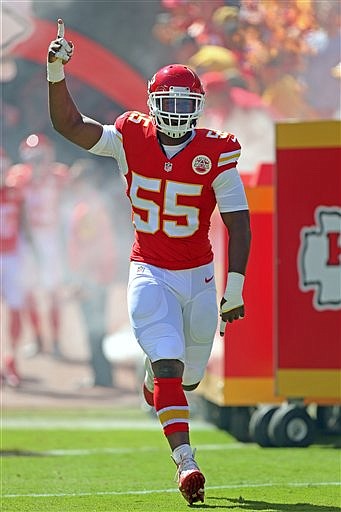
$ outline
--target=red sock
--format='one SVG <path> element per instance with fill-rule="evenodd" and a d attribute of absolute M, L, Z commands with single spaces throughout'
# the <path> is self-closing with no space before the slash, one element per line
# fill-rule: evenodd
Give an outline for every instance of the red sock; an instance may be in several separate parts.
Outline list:
<path fill-rule="evenodd" d="M 20 340 L 21 330 L 21 320 L 20 311 L 14 309 L 9 311 L 10 319 L 10 336 L 11 344 L 13 349 L 16 349 L 19 341 Z"/>
<path fill-rule="evenodd" d="M 189 432 L 189 409 L 187 400 L 182 387 L 182 378 L 154 378 L 154 405 L 165 435 L 168 436 L 176 432 Z"/>

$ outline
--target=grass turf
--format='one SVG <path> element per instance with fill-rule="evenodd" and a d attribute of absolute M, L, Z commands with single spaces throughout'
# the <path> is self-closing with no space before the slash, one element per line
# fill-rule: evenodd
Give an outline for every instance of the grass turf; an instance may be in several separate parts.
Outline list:
<path fill-rule="evenodd" d="M 16 411 L 5 415 L 2 431 L 2 447 L 1 480 L 2 485 L 1 512 L 69 512 L 76 511 L 105 512 L 118 511 L 175 512 L 188 510 L 188 506 L 181 496 L 173 479 L 176 467 L 170 458 L 170 452 L 156 420 L 139 411 L 45 412 Z M 333 444 L 316 445 L 303 449 L 265 449 L 253 444 L 240 444 L 225 432 L 194 422 L 191 431 L 192 444 L 197 447 L 197 460 L 207 479 L 205 504 L 194 504 L 193 509 L 211 509 L 231 511 L 306 512 L 340 512 L 341 499 L 340 488 L 340 454 Z"/>

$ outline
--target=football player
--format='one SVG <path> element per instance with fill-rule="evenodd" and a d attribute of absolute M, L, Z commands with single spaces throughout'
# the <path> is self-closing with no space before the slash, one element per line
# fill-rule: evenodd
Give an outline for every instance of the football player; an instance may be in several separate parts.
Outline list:
<path fill-rule="evenodd" d="M 22 176 L 16 171 L 4 149 L 0 147 L 0 246 L 1 264 L 0 268 L 1 284 L 1 296 L 8 312 L 8 343 L 4 351 L 8 353 L 5 358 L 4 379 L 7 384 L 17 388 L 20 384 L 20 378 L 17 367 L 16 354 L 22 330 L 22 320 L 21 316 L 24 304 L 24 295 L 22 279 L 22 265 L 21 232 L 23 225 L 23 193 L 21 183 Z"/>
<path fill-rule="evenodd" d="M 210 355 L 218 317 L 212 251 L 208 236 L 211 214 L 217 204 L 229 235 L 229 269 L 226 290 L 220 304 L 220 333 L 224 334 L 225 324 L 245 316 L 242 292 L 250 244 L 249 212 L 243 186 L 236 167 L 241 149 L 235 135 L 194 127 L 203 110 L 205 93 L 198 76 L 187 66 L 175 64 L 164 67 L 155 74 L 148 84 L 148 100 L 149 114 L 134 111 L 123 113 L 112 125 L 104 125 L 81 114 L 69 94 L 64 75 L 64 65 L 71 59 L 74 49 L 72 43 L 64 38 L 64 22 L 58 19 L 57 38 L 49 45 L 47 71 L 50 116 L 54 128 L 67 139 L 94 154 L 115 158 L 126 183 L 126 193 L 131 203 L 135 236 L 130 258 L 131 262 L 128 289 L 128 307 L 131 324 L 136 338 L 146 355 L 146 375 L 144 393 L 147 402 L 154 406 L 172 451 L 172 457 L 177 466 L 179 489 L 189 504 L 204 500 L 204 477 L 195 460 L 189 437 L 189 408 L 184 391 L 195 389 L 201 381 Z"/>
<path fill-rule="evenodd" d="M 62 195 L 68 177 L 66 165 L 55 162 L 55 150 L 52 141 L 42 133 L 31 133 L 19 144 L 19 153 L 22 163 L 28 170 L 29 177 L 24 188 L 25 204 L 25 218 L 30 244 L 26 253 L 27 264 L 26 275 L 26 306 L 35 337 L 35 342 L 25 348 L 26 356 L 31 357 L 44 350 L 43 341 L 41 316 L 35 291 L 38 287 L 44 294 L 48 307 L 48 320 L 52 335 L 52 356 L 58 359 L 62 357 L 59 343 L 60 321 L 60 307 L 59 292 L 64 276 L 62 236 L 60 214 Z"/>

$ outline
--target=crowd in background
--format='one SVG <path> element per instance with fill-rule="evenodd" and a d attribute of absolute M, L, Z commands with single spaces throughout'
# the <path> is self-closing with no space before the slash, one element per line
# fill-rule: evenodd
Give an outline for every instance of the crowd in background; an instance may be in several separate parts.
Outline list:
<path fill-rule="evenodd" d="M 241 0 L 212 0 L 208 2 L 188 0 L 161 0 L 164 12 L 158 16 L 153 31 L 154 37 L 171 47 L 177 61 L 189 63 L 201 76 L 214 72 L 222 84 L 224 78 L 229 84 L 254 93 L 270 109 L 274 119 L 330 119 L 340 115 L 340 67 L 341 38 L 340 34 L 341 12 L 340 3 L 336 0 Z"/>

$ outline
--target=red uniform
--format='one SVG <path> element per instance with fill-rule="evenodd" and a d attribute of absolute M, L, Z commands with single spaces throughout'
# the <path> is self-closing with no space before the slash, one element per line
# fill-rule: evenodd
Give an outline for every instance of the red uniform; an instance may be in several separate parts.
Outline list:
<path fill-rule="evenodd" d="M 25 187 L 25 200 L 27 220 L 31 231 L 35 236 L 35 231 L 40 229 L 53 230 L 59 229 L 60 221 L 60 198 L 61 192 L 65 185 L 67 178 L 67 166 L 57 163 L 52 163 L 46 174 L 36 179 L 33 175 Z"/>
<path fill-rule="evenodd" d="M 15 253 L 18 249 L 19 243 L 21 209 L 23 200 L 22 190 L 15 186 L 8 186 L 6 185 L 0 188 L 0 223 L 1 227 L 0 234 L 0 250 L 1 254 Z"/>
<path fill-rule="evenodd" d="M 0 250 L 2 254 L 14 253 L 19 250 L 21 224 L 22 208 L 24 200 L 24 186 L 27 181 L 28 175 L 28 168 L 23 165 L 14 165 L 7 170 L 4 186 L 0 187 L 0 217 L 1 221 L 0 240 Z"/>
<path fill-rule="evenodd" d="M 137 112 L 127 112 L 117 119 L 115 125 L 117 136 L 122 138 L 127 167 L 125 175 L 127 182 L 126 192 L 132 204 L 135 239 L 131 254 L 131 260 L 144 262 L 171 270 L 187 269 L 205 265 L 214 259 L 208 235 L 211 215 L 217 203 L 213 183 L 220 173 L 235 167 L 240 153 L 240 146 L 234 135 L 205 129 L 197 129 L 191 142 L 181 151 L 169 160 L 158 141 L 155 127 L 148 116 Z"/>

